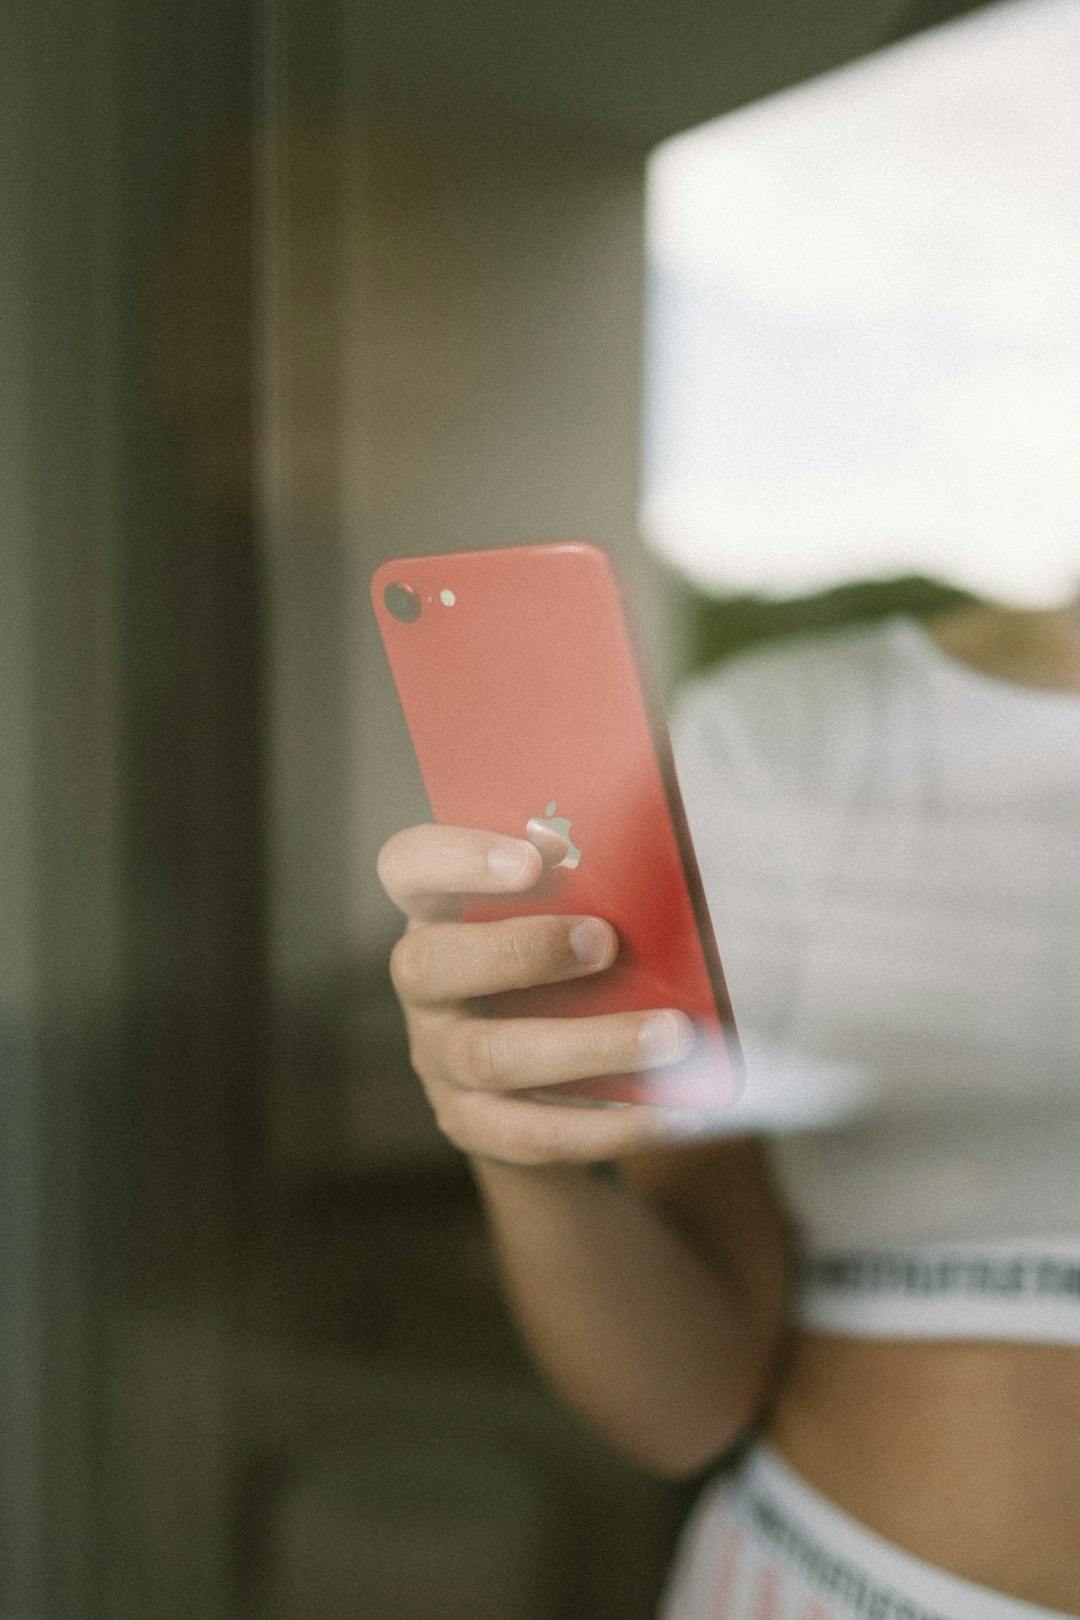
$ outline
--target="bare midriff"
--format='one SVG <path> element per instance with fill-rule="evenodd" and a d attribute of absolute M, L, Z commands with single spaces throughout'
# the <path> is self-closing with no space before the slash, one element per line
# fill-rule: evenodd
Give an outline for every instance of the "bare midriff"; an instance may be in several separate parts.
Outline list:
<path fill-rule="evenodd" d="M 973 1582 L 1051 1609 L 1080 1615 L 1080 1347 L 1003 1343 L 885 1341 L 801 1333 L 794 1339 L 768 1430 L 769 1442 L 809 1484 L 874 1531 L 921 1559 Z"/>

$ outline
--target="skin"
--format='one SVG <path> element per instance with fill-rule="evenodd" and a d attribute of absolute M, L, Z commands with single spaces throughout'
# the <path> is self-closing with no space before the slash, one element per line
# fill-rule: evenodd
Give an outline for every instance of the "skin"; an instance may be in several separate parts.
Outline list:
<path fill-rule="evenodd" d="M 970 1580 L 1067 1613 L 1080 1612 L 1080 1353 L 1074 1347 L 996 1343 L 879 1342 L 801 1333 L 795 1338 L 769 1423 L 770 1439 L 792 1464 L 831 1498 L 878 1532 L 922 1557 Z M 940 648 L 956 661 L 994 679 L 1034 688 L 1080 694 L 1080 601 L 1079 597 L 1057 610 L 1037 613 L 984 604 L 933 621 L 928 628 Z"/>
<path fill-rule="evenodd" d="M 565 850 L 557 836 L 517 841 L 477 829 L 407 828 L 380 853 L 380 879 L 408 920 L 390 965 L 409 1031 L 412 1058 L 442 1130 L 471 1160 L 490 1218 L 509 1298 L 535 1359 L 566 1399 L 627 1456 L 668 1477 L 691 1477 L 764 1416 L 769 1439 L 803 1476 L 871 1528 L 931 1563 L 997 1590 L 1065 1612 L 1080 1612 L 1080 1351 L 1047 1345 L 859 1340 L 788 1330 L 790 1245 L 759 1142 L 694 1140 L 695 1116 L 642 1107 L 593 1110 L 534 1100 L 529 1091 L 554 1082 L 672 1061 L 693 1037 L 686 1019 L 670 1009 L 568 1021 L 482 1017 L 476 999 L 499 992 L 606 970 L 618 954 L 615 931 L 600 918 L 530 917 L 466 925 L 458 912 L 460 894 L 526 892 Z M 930 630 L 944 653 L 990 677 L 1036 687 L 1080 693 L 1080 599 L 1054 612 L 1026 613 L 987 604 L 936 620 Z M 588 1166 L 616 1158 L 623 1167 L 621 1183 L 596 1177 Z"/>

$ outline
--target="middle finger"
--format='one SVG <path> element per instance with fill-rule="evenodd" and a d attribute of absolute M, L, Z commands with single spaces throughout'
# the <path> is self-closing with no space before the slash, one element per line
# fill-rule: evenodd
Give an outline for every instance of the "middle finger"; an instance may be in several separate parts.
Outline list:
<path fill-rule="evenodd" d="M 492 922 L 435 922 L 408 930 L 392 949 L 390 968 L 394 984 L 403 1001 L 412 1005 L 435 1005 L 452 1003 L 574 978 L 603 970 L 614 960 L 618 947 L 617 935 L 609 923 L 596 917 L 519 916 Z"/>

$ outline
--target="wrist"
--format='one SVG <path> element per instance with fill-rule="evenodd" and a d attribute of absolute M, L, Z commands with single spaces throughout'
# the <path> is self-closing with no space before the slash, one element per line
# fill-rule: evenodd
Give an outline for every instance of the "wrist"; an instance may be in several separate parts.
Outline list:
<path fill-rule="evenodd" d="M 558 1203 L 595 1195 L 597 1190 L 614 1191 L 627 1187 L 617 1160 L 609 1159 L 579 1163 L 562 1163 L 535 1165 L 521 1164 L 480 1155 L 471 1155 L 470 1165 L 481 1194 L 487 1202 L 503 1204 L 520 1200 Z"/>

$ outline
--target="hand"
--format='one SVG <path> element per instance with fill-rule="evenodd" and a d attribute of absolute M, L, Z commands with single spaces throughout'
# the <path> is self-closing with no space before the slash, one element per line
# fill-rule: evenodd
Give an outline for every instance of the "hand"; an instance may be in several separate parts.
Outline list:
<path fill-rule="evenodd" d="M 520 1165 L 556 1165 L 610 1159 L 697 1133 L 701 1122 L 691 1113 L 639 1105 L 595 1108 L 540 1100 L 529 1093 L 561 1083 L 675 1062 L 690 1050 L 694 1037 L 691 1019 L 674 1009 L 568 1018 L 485 1018 L 475 1005 L 477 998 L 605 971 L 618 955 L 618 937 L 609 923 L 597 917 L 525 916 L 490 922 L 462 922 L 458 897 L 526 892 L 567 852 L 559 836 L 540 828 L 534 842 L 471 829 L 424 825 L 396 833 L 381 850 L 377 870 L 386 892 L 408 919 L 406 931 L 391 953 L 391 976 L 406 1017 L 412 1060 L 444 1134 L 467 1154 Z"/>

